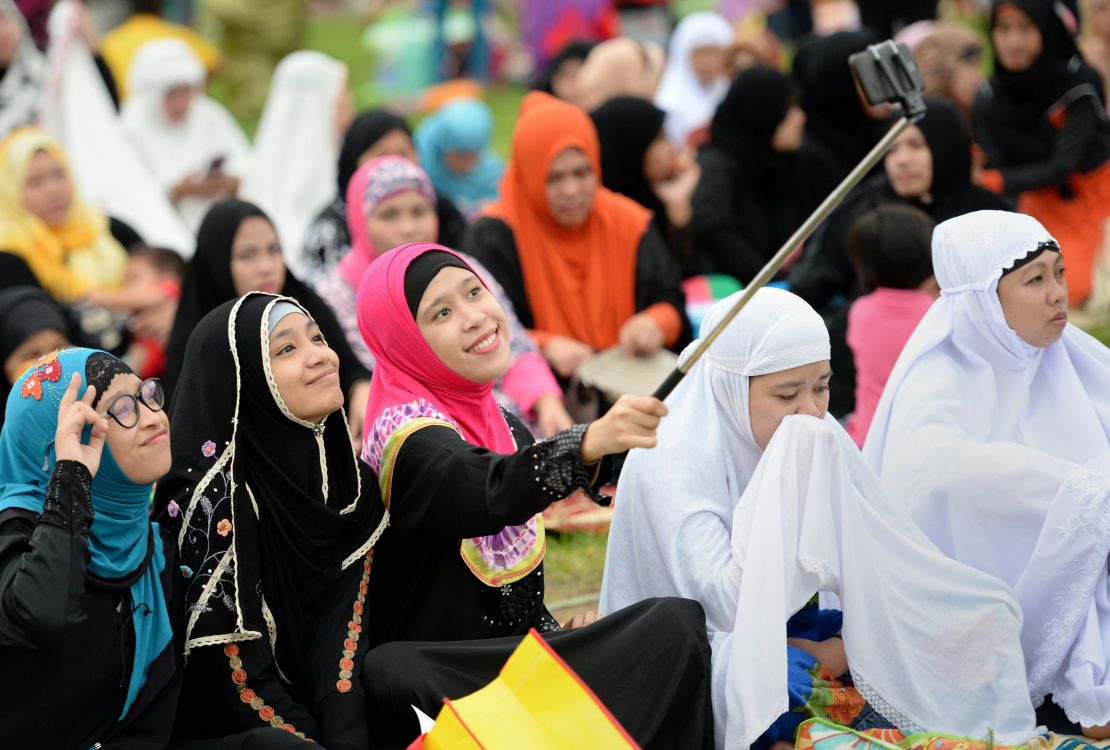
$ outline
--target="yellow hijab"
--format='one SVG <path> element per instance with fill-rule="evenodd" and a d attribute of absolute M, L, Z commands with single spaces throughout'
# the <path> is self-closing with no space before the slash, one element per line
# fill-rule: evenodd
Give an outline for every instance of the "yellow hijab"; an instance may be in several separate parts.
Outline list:
<path fill-rule="evenodd" d="M 68 216 L 60 226 L 50 227 L 27 209 L 23 202 L 22 191 L 32 157 L 43 150 L 59 160 L 69 174 L 69 169 L 62 149 L 52 137 L 37 127 L 21 127 L 11 132 L 0 144 L 0 250 L 9 252 L 23 259 L 45 290 L 61 302 L 75 301 L 91 290 L 117 287 L 122 280 L 127 254 L 109 233 L 107 220 L 103 213 L 80 199 L 75 193 Z"/>

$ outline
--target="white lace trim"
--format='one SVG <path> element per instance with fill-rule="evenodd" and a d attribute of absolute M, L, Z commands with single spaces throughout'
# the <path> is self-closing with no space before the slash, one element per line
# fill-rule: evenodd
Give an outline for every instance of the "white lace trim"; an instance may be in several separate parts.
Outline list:
<path fill-rule="evenodd" d="M 350 565 L 359 560 L 375 545 L 390 523 L 390 517 L 388 509 L 386 509 L 382 519 L 376 529 L 367 541 L 352 553 L 341 563 L 341 570 L 347 569 Z"/>
<path fill-rule="evenodd" d="M 267 627 L 271 651 L 271 657 L 274 666 L 280 679 L 288 684 L 292 683 L 285 675 L 278 664 L 276 651 L 277 631 L 276 621 L 267 603 L 264 594 L 260 596 L 261 602 L 261 609 L 264 621 Z"/>
<path fill-rule="evenodd" d="M 889 703 L 877 692 L 873 686 L 854 669 L 850 669 L 854 685 L 857 690 L 870 706 L 893 726 L 907 735 L 927 731 L 912 719 Z"/>
<path fill-rule="evenodd" d="M 1041 705 L 1046 695 L 1053 692 L 1053 684 L 1067 653 L 1073 645 L 1076 632 L 1088 608 L 1095 583 L 1092 579 L 1100 575 L 1107 566 L 1106 544 L 1094 545 L 1089 555 L 1073 564 L 1062 578 L 1074 581 L 1057 589 L 1052 602 L 1058 614 L 1044 623 L 1040 631 L 1040 643 L 1029 660 L 1027 680 L 1034 705 Z M 1088 469 L 1081 469 L 1072 473 L 1062 486 L 1060 493 L 1079 497 L 1076 513 L 1055 531 L 1067 540 L 1096 533 L 1102 539 L 1110 539 L 1110 474 Z M 1076 721 L 1076 717 L 1064 707 L 1069 720 Z"/>

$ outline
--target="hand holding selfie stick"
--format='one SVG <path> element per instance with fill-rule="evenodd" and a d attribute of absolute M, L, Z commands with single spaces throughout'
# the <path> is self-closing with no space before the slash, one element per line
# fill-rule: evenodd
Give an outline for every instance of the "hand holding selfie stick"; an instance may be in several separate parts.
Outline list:
<path fill-rule="evenodd" d="M 770 281 L 790 256 L 817 228 L 884 156 L 898 136 L 913 122 L 924 116 L 925 106 L 922 96 L 924 82 L 905 44 L 897 45 L 888 40 L 851 56 L 848 61 L 856 80 L 870 105 L 891 104 L 901 107 L 902 116 L 840 184 L 787 240 L 744 289 L 734 305 L 715 328 L 702 336 L 697 347 L 689 357 L 674 369 L 652 396 L 661 400 L 666 398 L 717 338 L 758 291 Z"/>

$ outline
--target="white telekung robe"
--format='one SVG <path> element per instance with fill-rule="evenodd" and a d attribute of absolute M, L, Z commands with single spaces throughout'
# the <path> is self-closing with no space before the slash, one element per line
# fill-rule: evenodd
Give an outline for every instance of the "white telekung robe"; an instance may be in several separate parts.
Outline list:
<path fill-rule="evenodd" d="M 241 197 L 258 205 L 270 216 L 276 227 L 288 267 L 298 270 L 304 234 L 313 220 L 334 197 L 340 134 L 336 122 L 339 102 L 347 82 L 347 69 L 344 64 L 320 52 L 301 50 L 288 55 L 278 64 L 272 79 L 269 96 L 258 127 L 250 159 L 240 190 Z"/>
<path fill-rule="evenodd" d="M 1009 212 L 979 211 L 943 222 L 933 233 L 933 265 L 942 292 L 907 343 L 887 383 L 864 447 L 864 456 L 881 477 L 884 488 L 909 511 L 923 530 L 945 554 L 999 577 L 1013 587 L 1024 612 L 1023 641 L 1031 698 L 1037 706 L 1051 693 L 1070 720 L 1089 727 L 1110 721 L 1110 585 L 1107 575 L 1110 520 L 1110 350 L 1070 324 L 1060 340 L 1042 349 L 1029 345 L 1008 326 L 996 291 L 1002 272 L 1052 237 L 1034 218 Z"/>
<path fill-rule="evenodd" d="M 653 102 L 666 113 L 664 132 L 672 142 L 683 145 L 692 131 L 709 123 L 729 87 L 729 79 L 723 75 L 707 85 L 703 85 L 694 71 L 691 58 L 694 51 L 703 47 L 717 47 L 728 50 L 734 40 L 734 32 L 728 21 L 718 14 L 710 12 L 697 12 L 686 17 L 677 25 L 670 40 L 666 64 Z"/>
<path fill-rule="evenodd" d="M 783 420 L 764 453 L 757 448 L 751 429 L 748 407 L 749 378 L 829 359 L 829 338 L 821 318 L 799 297 L 777 289 L 762 289 L 672 394 L 655 449 L 632 451 L 622 473 L 608 548 L 601 605 L 605 613 L 651 596 L 681 596 L 698 600 L 705 610 L 713 655 L 713 699 L 719 748 L 746 748 L 788 708 L 786 621 L 819 590 L 837 593 L 843 606 L 845 650 L 858 689 L 877 711 L 897 726 L 981 738 L 993 727 L 996 743 L 1023 743 L 1035 733 L 1033 710 L 1026 691 L 1019 636 L 1021 612 L 1005 584 L 941 555 L 883 492 L 849 437 L 831 417 L 790 416 Z M 735 300 L 735 295 L 716 304 L 706 319 L 705 330 L 711 330 Z"/>
<path fill-rule="evenodd" d="M 145 43 L 134 56 L 128 78 L 130 95 L 124 104 L 121 116 L 124 128 L 146 165 L 167 195 L 174 186 L 191 174 L 204 176 L 214 159 L 223 158 L 222 172 L 240 178 L 246 167 L 250 147 L 242 130 L 226 109 L 203 93 L 206 71 L 200 60 L 185 42 L 175 39 L 159 39 Z M 202 220 L 215 200 L 197 196 L 186 196 L 177 202 L 176 208 L 187 229 L 195 236 Z M 190 86 L 196 90 L 185 118 L 179 123 L 168 122 L 164 110 L 164 100 L 167 93 L 176 86 Z"/>

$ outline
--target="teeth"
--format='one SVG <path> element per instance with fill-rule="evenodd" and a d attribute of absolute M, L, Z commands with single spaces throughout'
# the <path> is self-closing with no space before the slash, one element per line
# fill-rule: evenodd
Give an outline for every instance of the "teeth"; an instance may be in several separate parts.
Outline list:
<path fill-rule="evenodd" d="M 484 339 L 468 348 L 467 352 L 473 352 L 491 345 L 497 339 L 497 332 L 496 330 Z"/>

